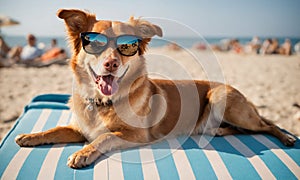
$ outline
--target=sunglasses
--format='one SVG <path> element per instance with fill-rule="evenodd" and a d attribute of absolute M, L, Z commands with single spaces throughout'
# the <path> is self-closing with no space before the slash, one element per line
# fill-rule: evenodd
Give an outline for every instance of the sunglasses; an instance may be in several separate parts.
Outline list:
<path fill-rule="evenodd" d="M 85 32 L 80 34 L 82 42 L 83 49 L 88 53 L 91 54 L 100 54 L 105 50 L 106 50 L 109 44 L 112 40 L 115 44 L 115 46 L 120 54 L 124 56 L 133 56 L 136 54 L 139 49 L 139 44 L 142 39 L 140 37 L 132 35 L 122 35 L 115 37 L 109 37 L 103 34 L 98 33 L 94 32 Z"/>

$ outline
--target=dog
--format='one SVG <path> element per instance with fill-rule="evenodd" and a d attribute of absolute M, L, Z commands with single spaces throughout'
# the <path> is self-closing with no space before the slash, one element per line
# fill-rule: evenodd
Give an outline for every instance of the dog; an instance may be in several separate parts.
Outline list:
<path fill-rule="evenodd" d="M 68 126 L 57 127 L 43 132 L 18 135 L 15 140 L 20 147 L 35 146 L 43 144 L 89 142 L 85 147 L 69 157 L 67 163 L 70 168 L 81 168 L 89 165 L 94 162 L 103 154 L 110 151 L 145 145 L 157 142 L 163 139 L 175 137 L 181 135 L 206 134 L 215 136 L 222 136 L 240 133 L 246 131 L 270 134 L 276 136 L 285 146 L 293 146 L 296 139 L 291 135 L 284 133 L 270 121 L 260 116 L 254 105 L 245 98 L 239 91 L 228 85 L 222 83 L 196 80 L 176 80 L 150 79 L 147 74 L 145 52 L 148 44 L 153 36 L 162 36 L 162 31 L 160 27 L 144 20 L 131 17 L 128 22 L 97 20 L 95 15 L 87 12 L 75 9 L 62 9 L 57 12 L 58 17 L 64 20 L 68 36 L 73 52 L 70 65 L 75 78 L 75 87 L 69 103 L 73 116 L 71 122 Z"/>

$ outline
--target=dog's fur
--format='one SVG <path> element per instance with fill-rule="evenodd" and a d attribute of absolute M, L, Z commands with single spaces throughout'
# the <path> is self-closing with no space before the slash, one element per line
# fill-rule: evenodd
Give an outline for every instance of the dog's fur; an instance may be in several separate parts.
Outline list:
<path fill-rule="evenodd" d="M 16 142 L 21 146 L 33 146 L 50 143 L 91 142 L 86 147 L 70 156 L 68 160 L 68 165 L 73 168 L 80 168 L 91 164 L 104 153 L 116 149 L 122 149 L 156 142 L 164 138 L 185 135 L 198 134 L 202 133 L 221 136 L 239 133 L 248 130 L 252 132 L 264 132 L 274 135 L 285 145 L 292 146 L 296 139 L 283 132 L 272 123 L 259 115 L 255 107 L 238 91 L 230 86 L 219 83 L 193 80 L 185 81 L 156 80 L 148 78 L 145 63 L 144 54 L 148 43 L 154 35 L 162 36 L 162 30 L 157 26 L 143 20 L 131 18 L 127 23 L 112 21 L 96 20 L 95 15 L 79 10 L 58 10 L 58 17 L 64 19 L 73 53 L 71 61 L 71 66 L 76 79 L 76 85 L 70 101 L 70 106 L 74 116 L 70 125 L 63 127 L 57 127 L 44 132 L 16 136 Z M 136 35 L 142 37 L 138 53 L 130 57 L 120 55 L 112 44 L 100 55 L 87 54 L 83 49 L 81 44 L 80 33 L 89 31 L 102 33 L 108 36 L 116 36 L 124 34 Z M 99 75 L 105 75 L 110 74 L 115 76 L 113 85 L 114 95 L 105 95 L 101 92 L 93 74 L 94 72 Z M 94 102 L 88 101 L 90 97 Z"/>

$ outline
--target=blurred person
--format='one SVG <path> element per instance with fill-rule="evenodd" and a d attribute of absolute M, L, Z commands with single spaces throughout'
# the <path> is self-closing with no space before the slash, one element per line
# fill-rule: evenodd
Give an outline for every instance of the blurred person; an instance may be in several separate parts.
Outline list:
<path fill-rule="evenodd" d="M 267 50 L 267 54 L 277 54 L 278 53 L 279 43 L 277 38 L 273 38 L 271 41 L 271 43 Z"/>
<path fill-rule="evenodd" d="M 265 39 L 259 51 L 260 53 L 260 54 L 264 55 L 267 54 L 267 49 L 268 51 L 270 44 L 271 46 L 272 41 L 269 37 L 268 39 Z"/>
<path fill-rule="evenodd" d="M 51 39 L 51 48 L 57 47 L 57 41 L 54 37 L 54 39 Z"/>
<path fill-rule="evenodd" d="M 39 48 L 38 48 L 36 44 L 37 40 L 35 36 L 33 34 L 29 34 L 27 37 L 27 45 L 23 47 L 20 57 L 22 62 L 24 62 L 26 63 L 34 60 L 39 57 L 43 54 L 43 51 Z"/>
<path fill-rule="evenodd" d="M 201 50 L 206 50 L 207 49 L 206 44 L 202 42 L 197 42 L 199 43 L 195 43 L 192 48 L 198 50 L 203 51 Z"/>
<path fill-rule="evenodd" d="M 10 48 L 1 36 L 0 37 L 0 56 L 5 58 L 7 55 L 7 54 L 10 50 Z"/>
<path fill-rule="evenodd" d="M 238 54 L 243 52 L 243 47 L 240 43 L 238 39 L 232 39 L 230 43 L 230 50 L 236 53 L 238 53 Z"/>
<path fill-rule="evenodd" d="M 52 39 L 51 41 L 51 45 L 48 49 L 40 58 L 40 60 L 45 62 L 46 61 L 50 61 L 56 59 L 66 59 L 67 57 L 67 55 L 64 49 L 57 46 L 57 41 L 56 39 Z"/>
<path fill-rule="evenodd" d="M 18 62 L 20 59 L 20 55 L 22 48 L 18 46 L 14 47 L 11 48 L 5 41 L 3 37 L 0 36 L 0 67 L 4 67 L 10 66 L 16 62 Z"/>
<path fill-rule="evenodd" d="M 166 47 L 168 50 L 177 51 L 181 50 L 181 47 L 177 44 L 173 42 L 172 42 L 168 44 L 167 43 Z"/>
<path fill-rule="evenodd" d="M 50 42 L 50 45 L 45 48 L 45 52 L 50 50 L 56 47 L 58 47 L 57 43 L 57 39 L 56 38 L 52 38 Z"/>
<path fill-rule="evenodd" d="M 259 51 L 262 45 L 260 38 L 258 36 L 254 36 L 250 42 L 245 46 L 245 51 L 249 53 L 253 53 L 253 52 L 257 54 L 259 54 Z"/>
<path fill-rule="evenodd" d="M 228 38 L 224 39 L 220 40 L 221 41 L 217 44 L 213 44 L 211 45 L 211 49 L 215 51 L 223 51 L 221 52 L 229 51 L 231 47 L 231 45 L 232 39 L 226 39 Z"/>
<path fill-rule="evenodd" d="M 297 42 L 294 47 L 294 50 L 296 54 L 300 54 L 300 42 Z"/>
<path fill-rule="evenodd" d="M 277 51 L 279 53 L 277 54 L 287 55 L 291 55 L 292 53 L 292 45 L 290 39 L 286 38 L 288 39 L 285 39 L 285 42 L 279 47 Z"/>

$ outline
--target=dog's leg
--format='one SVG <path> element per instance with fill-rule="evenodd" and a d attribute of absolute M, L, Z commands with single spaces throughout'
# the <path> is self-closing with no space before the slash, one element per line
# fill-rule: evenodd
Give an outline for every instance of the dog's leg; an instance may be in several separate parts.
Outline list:
<path fill-rule="evenodd" d="M 217 120 L 217 119 L 211 111 L 211 105 L 209 104 L 207 104 L 200 119 L 197 123 L 194 131 L 193 134 L 205 134 L 213 136 L 221 136 L 237 134 L 241 134 L 241 132 L 236 129 L 234 129 L 230 127 L 219 127 L 221 124 L 221 120 Z"/>
<path fill-rule="evenodd" d="M 91 164 L 103 154 L 110 151 L 118 149 L 123 149 L 136 146 L 139 144 L 137 143 L 133 143 L 126 140 L 129 137 L 125 137 L 122 133 L 118 132 L 112 132 L 110 133 L 106 133 L 101 135 L 96 139 L 88 145 L 86 146 L 82 149 L 76 152 L 68 158 L 68 160 L 67 165 L 72 168 L 81 168 Z M 132 133 L 128 133 L 131 134 L 132 136 Z"/>
<path fill-rule="evenodd" d="M 260 116 L 254 105 L 250 102 L 239 92 L 235 89 L 229 86 L 223 85 L 224 86 L 219 86 L 215 88 L 210 91 L 208 96 L 209 100 L 209 104 L 211 108 L 212 113 L 214 116 L 214 121 L 219 122 L 221 120 L 235 127 L 256 132 L 265 132 L 275 136 L 284 144 L 287 146 L 291 146 L 294 145 L 296 139 L 294 137 L 284 133 L 276 126 L 271 122 L 266 120 Z M 236 133 L 233 131 L 229 131 L 227 128 L 223 135 L 227 135 L 231 133 Z M 218 132 L 217 127 L 218 129 L 220 124 L 214 124 L 217 125 L 211 128 L 215 128 L 214 132 Z"/>
<path fill-rule="evenodd" d="M 293 146 L 296 140 L 293 136 L 284 133 L 274 124 L 270 121 L 268 121 L 261 117 L 252 103 L 251 103 L 247 101 L 238 101 L 242 104 L 230 104 L 230 105 L 226 107 L 224 115 L 224 121 L 232 125 L 243 129 L 250 130 L 256 132 L 265 132 L 275 136 L 276 137 L 285 145 L 288 146 Z"/>
<path fill-rule="evenodd" d="M 44 132 L 29 134 L 24 134 L 18 135 L 15 139 L 16 143 L 20 146 L 22 147 L 31 146 L 35 146 L 45 144 L 66 143 L 78 142 L 82 142 L 86 141 L 86 140 L 78 130 L 71 126 L 63 126 L 59 127 L 56 127 L 52 129 L 48 130 Z"/>

